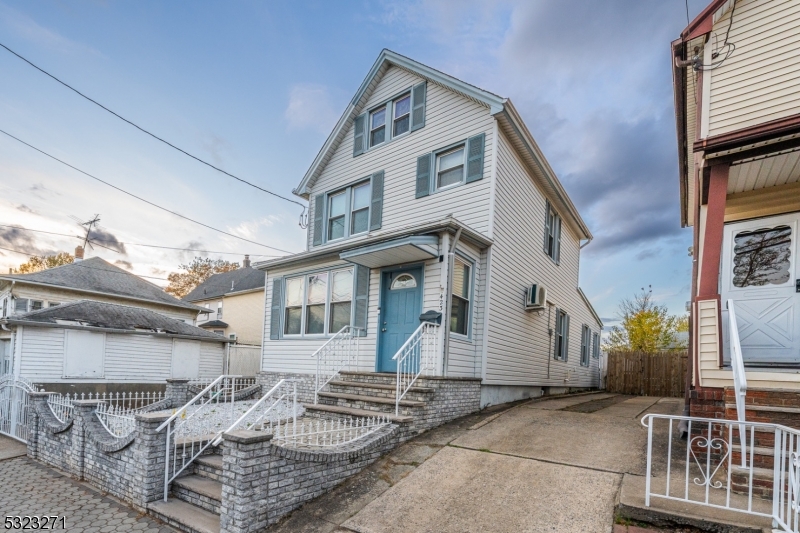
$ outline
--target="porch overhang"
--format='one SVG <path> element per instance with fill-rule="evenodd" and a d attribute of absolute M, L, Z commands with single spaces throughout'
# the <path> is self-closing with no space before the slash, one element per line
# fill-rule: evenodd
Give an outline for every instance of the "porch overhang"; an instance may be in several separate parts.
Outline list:
<path fill-rule="evenodd" d="M 439 256 L 438 244 L 440 239 L 436 236 L 425 235 L 427 236 L 412 236 L 383 242 L 346 251 L 340 253 L 340 259 L 370 268 L 379 268 L 388 266 L 429 260 Z"/>

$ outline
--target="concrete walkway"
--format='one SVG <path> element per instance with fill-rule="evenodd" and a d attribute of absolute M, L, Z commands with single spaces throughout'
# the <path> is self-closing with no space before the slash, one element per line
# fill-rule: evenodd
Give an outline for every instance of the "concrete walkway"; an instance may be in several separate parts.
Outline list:
<path fill-rule="evenodd" d="M 645 469 L 646 432 L 637 419 L 649 410 L 680 415 L 683 400 L 620 396 L 601 393 L 535 401 L 491 409 L 444 426 L 409 442 L 325 496 L 301 508 L 271 529 L 269 533 L 306 532 L 411 533 L 415 532 L 450 533 L 489 531 L 498 533 L 555 532 L 611 533 L 615 508 L 625 474 L 641 477 Z"/>

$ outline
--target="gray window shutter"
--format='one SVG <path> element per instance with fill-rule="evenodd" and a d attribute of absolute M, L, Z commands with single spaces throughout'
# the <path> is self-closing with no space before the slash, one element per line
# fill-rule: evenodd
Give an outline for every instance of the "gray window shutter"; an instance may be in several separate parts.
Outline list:
<path fill-rule="evenodd" d="M 560 217 L 554 217 L 555 233 L 554 239 L 555 243 L 554 259 L 556 264 L 560 264 L 560 258 L 561 236 L 561 228 L 562 222 Z"/>
<path fill-rule="evenodd" d="M 427 196 L 430 194 L 430 185 L 432 170 L 432 153 L 431 153 L 418 157 L 417 163 L 416 186 L 416 198 Z"/>
<path fill-rule="evenodd" d="M 282 279 L 278 278 L 273 280 L 270 320 L 270 340 L 276 340 L 280 339 L 281 333 L 282 295 Z"/>
<path fill-rule="evenodd" d="M 563 360 L 567 362 L 568 358 L 570 325 L 570 319 L 569 315 L 565 314 L 563 318 L 564 322 L 564 356 Z"/>
<path fill-rule="evenodd" d="M 324 220 L 324 205 L 325 195 L 321 194 L 315 197 L 314 210 L 313 241 L 313 246 L 321 245 L 323 242 Z"/>
<path fill-rule="evenodd" d="M 484 149 L 485 133 L 468 138 L 467 153 L 467 168 L 466 183 L 482 180 L 484 168 Z"/>
<path fill-rule="evenodd" d="M 355 265 L 355 281 L 354 300 L 353 323 L 353 327 L 360 328 L 359 336 L 366 336 L 367 330 L 369 285 L 370 268 L 360 265 Z"/>
<path fill-rule="evenodd" d="M 426 102 L 426 82 L 419 83 L 412 88 L 411 99 L 411 120 L 410 131 L 414 131 L 422 128 L 425 124 Z"/>
<path fill-rule="evenodd" d="M 384 171 L 380 171 L 373 174 L 371 180 L 371 197 L 370 218 L 369 231 L 380 229 L 382 222 L 382 209 L 384 190 Z"/>
<path fill-rule="evenodd" d="M 354 119 L 354 136 L 353 155 L 354 157 L 363 153 L 366 151 L 367 127 L 367 113 L 363 113 Z"/>
<path fill-rule="evenodd" d="M 549 200 L 546 200 L 545 218 L 544 231 L 544 244 L 543 249 L 546 254 L 549 254 L 548 243 L 549 243 L 550 225 L 550 214 L 551 208 Z"/>

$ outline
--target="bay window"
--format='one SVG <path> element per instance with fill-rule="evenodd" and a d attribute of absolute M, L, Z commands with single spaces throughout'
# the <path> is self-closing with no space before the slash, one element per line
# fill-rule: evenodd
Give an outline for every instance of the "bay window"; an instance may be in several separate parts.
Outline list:
<path fill-rule="evenodd" d="M 353 267 L 309 274 L 285 279 L 284 320 L 284 335 L 316 335 L 335 334 L 343 327 L 351 323 L 353 292 Z"/>

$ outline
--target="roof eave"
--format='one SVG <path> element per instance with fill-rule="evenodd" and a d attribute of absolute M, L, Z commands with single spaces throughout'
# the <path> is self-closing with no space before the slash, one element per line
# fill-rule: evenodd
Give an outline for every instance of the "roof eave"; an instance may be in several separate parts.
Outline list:
<path fill-rule="evenodd" d="M 574 204 L 558 179 L 554 171 L 550 166 L 524 122 L 509 99 L 502 111 L 494 116 L 504 115 L 513 127 L 514 132 L 524 144 L 532 159 L 536 162 L 542 175 L 553 190 L 558 200 L 567 211 L 573 222 L 574 227 L 581 233 L 579 239 L 591 241 L 594 237 L 588 227 L 583 220 Z"/>
<path fill-rule="evenodd" d="M 600 318 L 592 304 L 580 287 L 577 288 L 580 295 L 586 304 L 594 318 L 595 318 L 600 325 L 601 329 L 604 325 L 603 322 Z"/>
<path fill-rule="evenodd" d="M 685 45 L 683 39 L 676 39 L 671 45 L 673 64 L 673 86 L 678 155 L 679 169 L 680 213 L 681 227 L 688 227 L 688 179 L 689 175 L 688 168 L 688 149 L 686 127 L 686 104 L 687 100 L 686 89 L 686 69 L 677 65 L 675 59 L 684 59 Z"/>
<path fill-rule="evenodd" d="M 219 338 L 202 336 L 142 331 L 115 328 L 61 324 L 17 319 L 13 318 L 0 319 L 0 324 L 4 324 L 29 327 L 45 327 L 63 329 L 76 329 L 100 332 L 121 334 L 142 335 L 197 340 L 211 342 L 216 342 L 229 343 L 233 341 L 225 337 L 219 336 Z"/>

